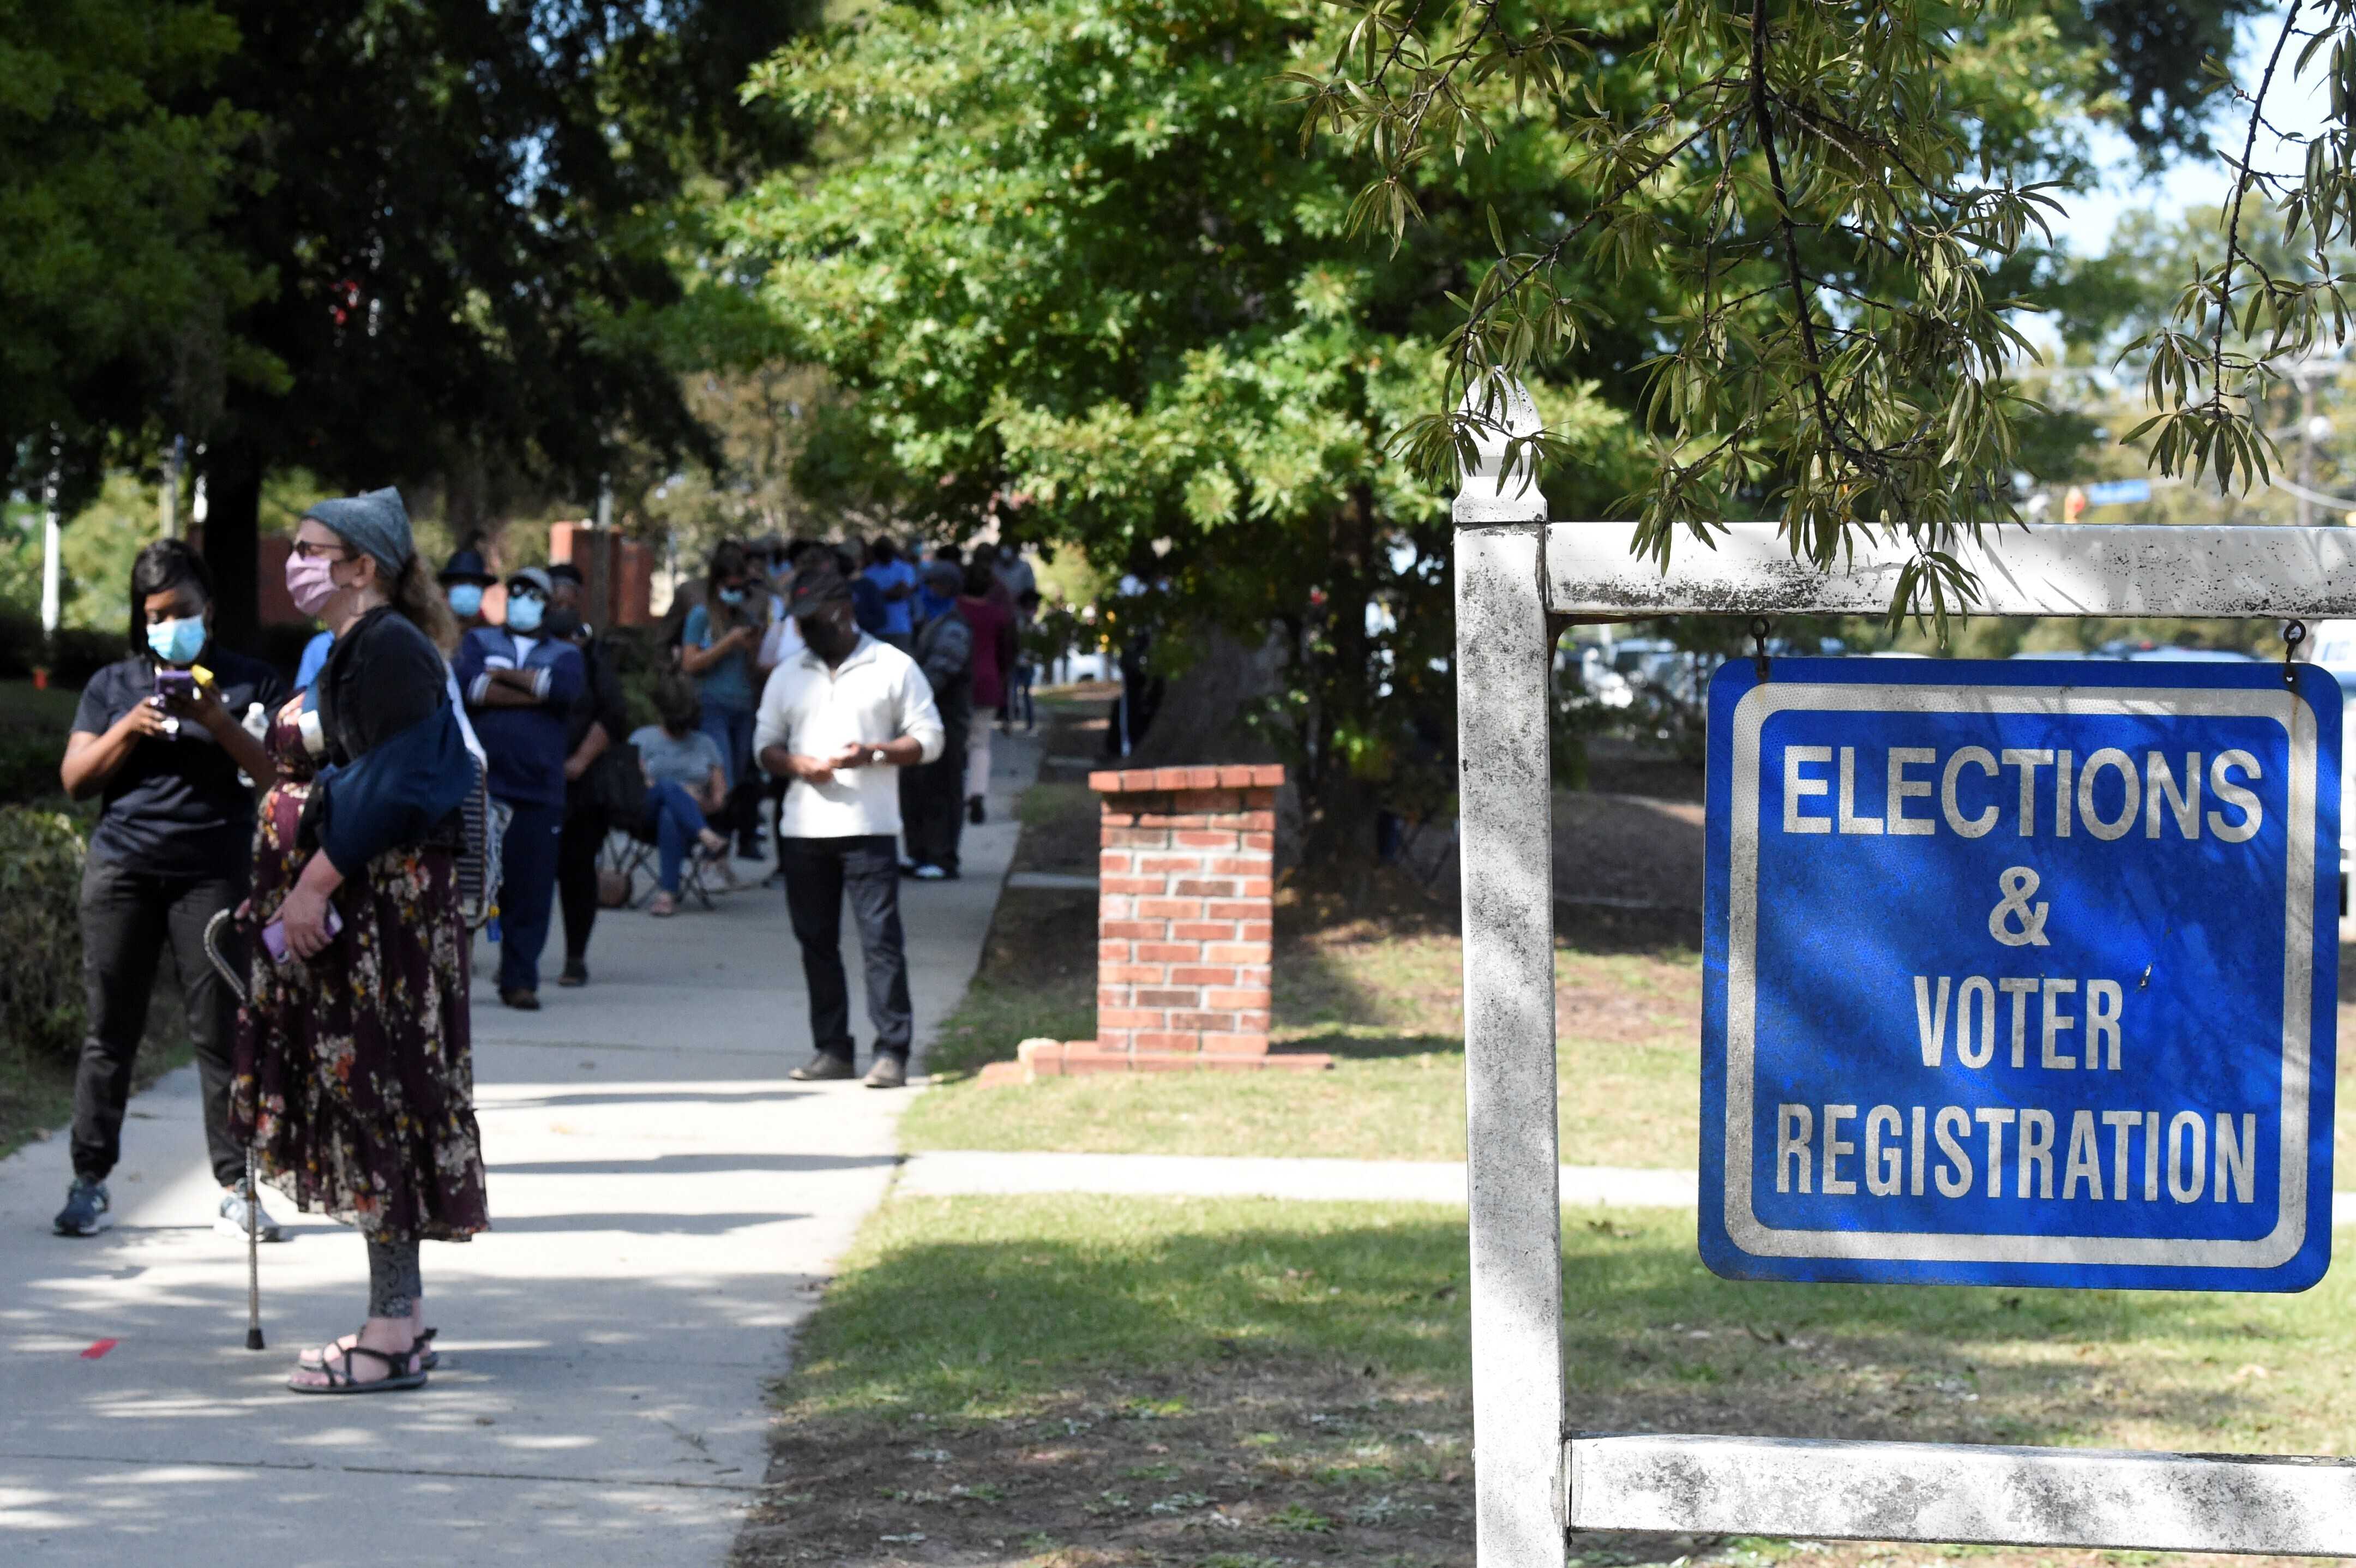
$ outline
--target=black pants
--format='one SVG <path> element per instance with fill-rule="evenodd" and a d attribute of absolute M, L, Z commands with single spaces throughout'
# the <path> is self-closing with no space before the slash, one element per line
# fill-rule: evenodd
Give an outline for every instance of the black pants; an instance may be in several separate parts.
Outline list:
<path fill-rule="evenodd" d="M 905 1060 L 910 1049 L 913 1022 L 903 930 L 897 906 L 898 869 L 892 837 L 781 838 L 779 859 L 791 922 L 801 950 L 817 1049 L 847 1061 L 855 1059 L 855 1043 L 851 1032 L 847 983 L 841 950 L 841 919 L 846 892 L 859 932 L 864 965 L 868 1014 L 876 1032 L 875 1053 Z"/>
<path fill-rule="evenodd" d="M 937 760 L 906 768 L 901 773 L 900 792 L 904 828 L 910 859 L 919 865 L 931 865 L 953 873 L 958 870 L 964 805 L 965 749 L 959 743 L 947 746 Z"/>
<path fill-rule="evenodd" d="M 88 1026 L 79 1059 L 70 1152 L 76 1175 L 102 1181 L 119 1161 L 122 1126 L 159 958 L 168 943 L 177 970 L 201 1084 L 205 1132 L 213 1176 L 225 1187 L 242 1182 L 245 1153 L 227 1132 L 234 998 L 203 951 L 202 932 L 216 912 L 233 908 L 244 895 L 242 879 L 155 875 L 93 857 L 87 862 L 80 897 Z M 235 965 L 243 962 L 243 945 L 225 940 L 223 952 Z"/>
<path fill-rule="evenodd" d="M 604 813 L 577 785 L 570 790 L 557 852 L 557 887 L 564 934 L 566 968 L 572 968 L 584 961 L 599 908 L 597 862 L 607 827 Z"/>

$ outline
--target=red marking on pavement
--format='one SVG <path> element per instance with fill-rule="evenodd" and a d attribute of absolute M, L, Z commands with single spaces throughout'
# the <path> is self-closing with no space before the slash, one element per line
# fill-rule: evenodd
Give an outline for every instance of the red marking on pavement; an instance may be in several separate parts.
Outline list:
<path fill-rule="evenodd" d="M 102 1359 L 120 1343 L 116 1338 L 107 1337 L 96 1340 L 80 1353 L 80 1359 L 93 1360 Z"/>

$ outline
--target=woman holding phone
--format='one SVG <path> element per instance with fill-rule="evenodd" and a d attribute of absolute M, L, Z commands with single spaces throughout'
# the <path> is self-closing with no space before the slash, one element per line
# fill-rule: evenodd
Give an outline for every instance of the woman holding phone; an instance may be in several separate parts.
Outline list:
<path fill-rule="evenodd" d="M 752 744 L 755 713 L 767 671 L 758 661 L 768 623 L 766 592 L 755 596 L 752 570 L 743 548 L 730 541 L 715 548 L 708 564 L 706 601 L 691 609 L 684 622 L 679 651 L 680 669 L 695 681 L 701 705 L 701 727 L 721 751 L 730 799 L 723 827 L 734 827 L 740 858 L 758 859 L 758 800 L 762 784 L 755 773 Z"/>
<path fill-rule="evenodd" d="M 240 1036 L 232 1126 L 252 1132 L 260 1172 L 308 1212 L 318 1208 L 359 1228 L 366 1240 L 370 1282 L 367 1317 L 359 1331 L 304 1355 L 288 1383 L 305 1394 L 365 1393 L 423 1387 L 436 1359 L 423 1322 L 420 1240 L 465 1240 L 487 1227 L 479 1136 L 474 1113 L 467 1004 L 469 939 L 461 912 L 455 858 L 464 843 L 459 808 L 478 776 L 457 716 L 444 650 L 457 640 L 447 606 L 415 552 L 402 498 L 391 489 L 314 505 L 300 522 L 286 571 L 293 602 L 337 634 L 312 692 L 281 708 L 269 739 L 282 768 L 254 838 L 254 888 L 246 917 L 284 959 L 256 956 Z"/>
<path fill-rule="evenodd" d="M 257 789 L 273 782 L 273 763 L 242 720 L 274 710 L 286 686 L 270 667 L 211 646 L 212 583 L 201 557 L 182 541 L 157 541 L 139 553 L 130 575 L 130 656 L 100 671 L 82 693 L 59 772 L 64 790 L 77 800 L 98 796 L 101 814 L 91 836 L 80 898 L 88 1024 L 77 1070 L 70 1151 L 75 1177 L 53 1228 L 59 1236 L 92 1236 L 110 1223 L 107 1177 L 117 1162 L 131 1080 L 162 950 L 172 949 L 200 1077 L 209 1165 L 222 1189 L 216 1226 L 244 1233 L 243 1147 L 230 1133 L 228 1113 L 234 1000 L 206 958 L 201 939 L 209 920 L 243 897 Z M 279 1240 L 274 1221 L 256 1216 L 262 1240 Z"/>

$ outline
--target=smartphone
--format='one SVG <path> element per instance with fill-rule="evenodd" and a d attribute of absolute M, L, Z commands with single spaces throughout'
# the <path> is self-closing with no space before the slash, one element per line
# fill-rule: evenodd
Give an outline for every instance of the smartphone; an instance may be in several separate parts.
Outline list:
<path fill-rule="evenodd" d="M 190 671 L 165 668 L 155 671 L 155 690 L 158 696 L 193 701 L 197 693 L 198 686 L 195 675 Z"/>
<path fill-rule="evenodd" d="M 262 942 L 273 961 L 282 963 L 286 961 L 289 951 L 286 941 L 283 919 L 276 919 L 266 925 L 262 931 Z M 330 904 L 326 919 L 326 929 L 330 940 L 341 930 L 342 923 L 334 907 Z"/>

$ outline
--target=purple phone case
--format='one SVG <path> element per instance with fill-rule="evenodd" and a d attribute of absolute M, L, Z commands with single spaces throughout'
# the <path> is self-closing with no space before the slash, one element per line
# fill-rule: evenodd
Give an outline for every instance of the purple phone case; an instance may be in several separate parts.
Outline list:
<path fill-rule="evenodd" d="M 262 939 L 265 949 L 273 962 L 284 962 L 288 954 L 282 918 L 268 923 L 262 931 Z M 328 908 L 326 920 L 327 933 L 331 940 L 340 931 L 342 921 L 331 904 Z"/>

